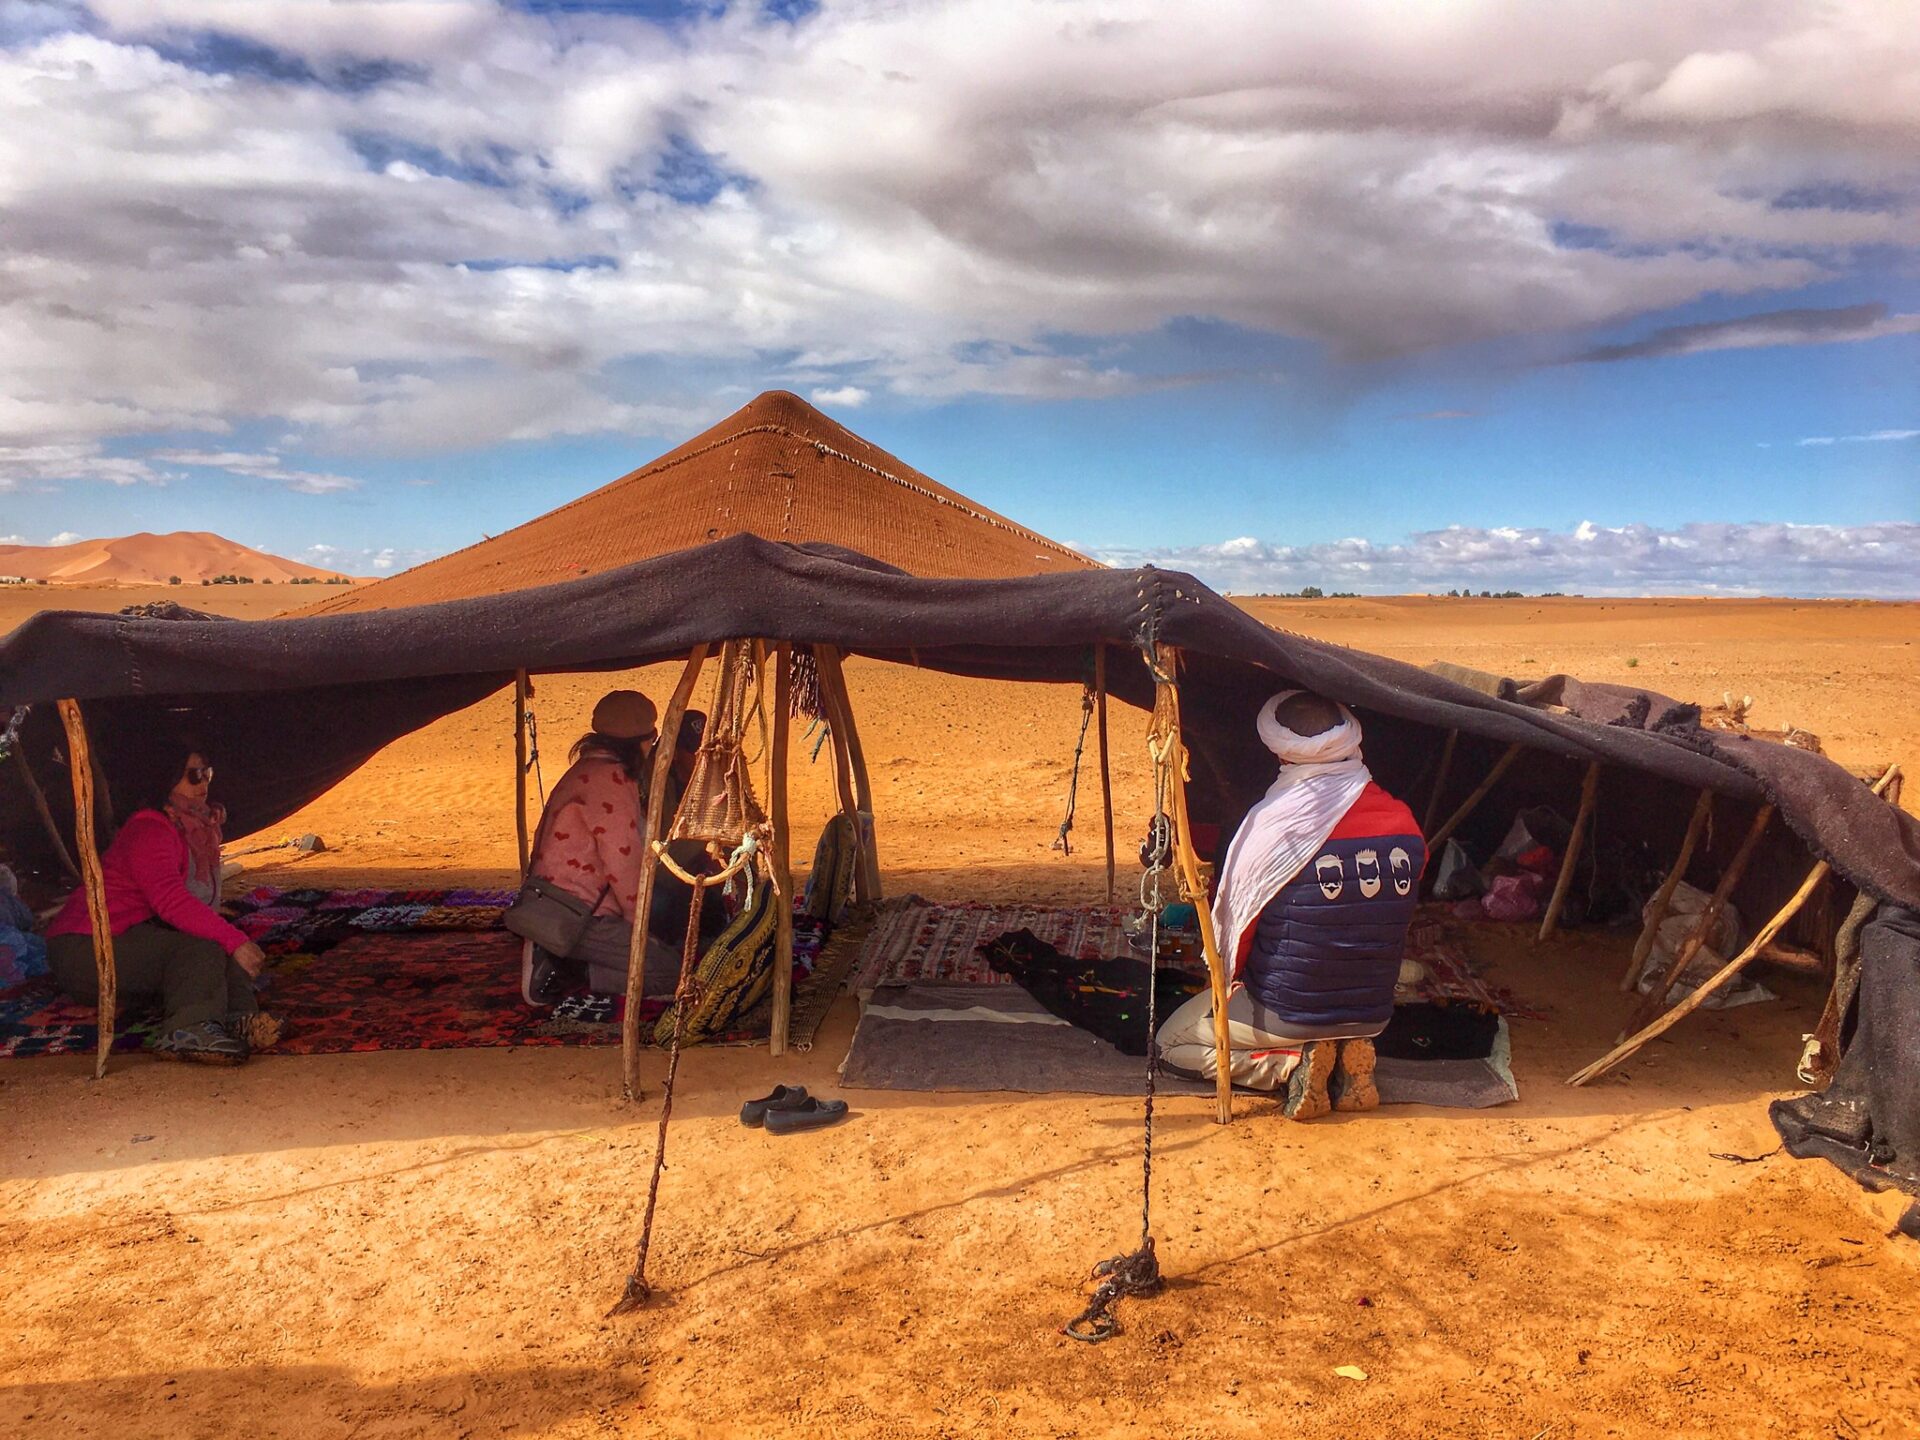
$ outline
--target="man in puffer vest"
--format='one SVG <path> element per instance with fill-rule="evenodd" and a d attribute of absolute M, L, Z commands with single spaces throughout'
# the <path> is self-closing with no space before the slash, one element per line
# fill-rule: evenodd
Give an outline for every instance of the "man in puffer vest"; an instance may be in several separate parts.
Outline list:
<path fill-rule="evenodd" d="M 1409 809 L 1374 783 L 1360 755 L 1361 726 L 1346 707 L 1307 692 L 1291 690 L 1274 695 L 1259 712 L 1259 736 L 1281 762 L 1279 777 L 1240 824 L 1222 865 L 1212 909 L 1215 933 L 1232 970 L 1228 1014 L 1231 1075 L 1237 1086 L 1284 1093 L 1284 1112 L 1296 1120 L 1377 1106 L 1372 1038 L 1387 1026 L 1426 855 L 1425 842 Z M 1175 1011 L 1159 1032 L 1160 1055 L 1170 1068 L 1210 1079 L 1217 1070 L 1210 994 L 1205 990 Z"/>

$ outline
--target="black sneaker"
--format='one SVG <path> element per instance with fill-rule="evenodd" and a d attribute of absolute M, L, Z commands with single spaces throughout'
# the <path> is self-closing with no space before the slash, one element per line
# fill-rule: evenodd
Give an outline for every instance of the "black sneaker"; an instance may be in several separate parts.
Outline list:
<path fill-rule="evenodd" d="M 232 1034 L 219 1022 L 209 1020 L 190 1027 L 179 1029 L 155 1044 L 154 1051 L 156 1058 L 193 1063 L 232 1066 L 244 1063 L 251 1053 L 244 1040 Z"/>
<path fill-rule="evenodd" d="M 581 967 L 577 963 L 556 957 L 528 940 L 523 946 L 522 967 L 522 998 L 528 1005 L 552 1008 L 579 984 Z"/>

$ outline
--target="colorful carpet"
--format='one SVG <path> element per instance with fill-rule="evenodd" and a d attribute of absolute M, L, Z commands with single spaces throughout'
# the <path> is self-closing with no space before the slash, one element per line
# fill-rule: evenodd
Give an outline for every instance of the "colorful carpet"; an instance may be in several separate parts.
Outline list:
<path fill-rule="evenodd" d="M 1413 990 L 1411 998 L 1442 1004 L 1463 1003 L 1507 1016 L 1537 1020 L 1547 1018 L 1542 1012 L 1528 1005 L 1509 989 L 1489 982 L 1477 973 L 1471 961 L 1464 926 L 1450 915 L 1447 903 L 1420 904 L 1409 932 L 1405 956 L 1426 966 L 1428 977 Z"/>
<path fill-rule="evenodd" d="M 1013 984 L 1009 976 L 995 973 L 979 952 L 981 945 L 1022 928 L 1065 955 L 1090 961 L 1130 953 L 1122 923 L 1132 912 L 1102 907 L 1070 909 L 1012 905 L 934 904 L 912 895 L 882 904 L 868 933 L 849 985 L 862 992 L 882 984 L 936 983 Z"/>
<path fill-rule="evenodd" d="M 1121 923 L 1133 912 L 1102 907 L 1056 908 L 1005 905 L 937 904 L 909 895 L 882 905 L 870 928 L 848 985 L 863 993 L 882 985 L 935 984 L 1011 984 L 1010 976 L 995 973 L 979 952 L 981 946 L 1011 931 L 1025 929 L 1063 954 L 1089 961 L 1134 954 Z M 1461 924 L 1450 917 L 1444 904 L 1422 905 L 1409 932 L 1406 955 L 1426 966 L 1428 977 L 1415 991 L 1416 998 L 1440 1003 L 1465 1003 L 1523 1018 L 1545 1018 L 1505 988 L 1489 983 L 1474 971 Z M 1204 969 L 1194 956 L 1197 944 L 1182 941 L 1189 966 Z"/>
<path fill-rule="evenodd" d="M 289 1025 L 279 1053 L 314 1054 L 400 1049 L 618 1044 L 624 997 L 574 995 L 550 1012 L 526 1006 L 519 995 L 520 939 L 499 926 L 514 891 L 257 891 L 232 906 L 234 923 L 266 950 L 270 966 L 260 983 L 262 1004 Z M 42 978 L 0 992 L 0 1058 L 93 1052 L 96 1036 L 93 1008 L 65 1000 Z M 816 921 L 796 916 L 792 1044 L 806 1048 L 858 954 L 859 930 L 832 936 Z M 123 1011 L 114 1050 L 138 1050 L 150 1042 L 158 1020 L 153 1012 Z M 769 1001 L 747 1016 L 738 1030 L 715 1044 L 763 1044 L 771 1029 Z M 665 1009 L 665 996 L 643 1002 L 643 1018 Z"/>

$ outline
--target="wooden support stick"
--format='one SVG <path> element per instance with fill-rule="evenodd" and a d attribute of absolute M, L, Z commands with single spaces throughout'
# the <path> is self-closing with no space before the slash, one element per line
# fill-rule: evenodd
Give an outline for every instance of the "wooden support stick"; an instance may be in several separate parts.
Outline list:
<path fill-rule="evenodd" d="M 1431 833 L 1449 775 L 1452 761 L 1459 737 L 1458 729 L 1450 729 L 1444 743 L 1433 787 L 1429 797 L 1422 822 L 1422 833 Z"/>
<path fill-rule="evenodd" d="M 835 768 L 835 783 L 840 809 L 854 825 L 856 836 L 855 901 L 863 905 L 873 900 L 874 877 L 868 842 L 868 827 L 862 824 L 859 800 L 854 785 L 852 766 L 851 715 L 837 654 L 832 646 L 814 646 L 821 698 L 827 715 Z"/>
<path fill-rule="evenodd" d="M 1107 905 L 1113 907 L 1116 895 L 1116 859 L 1109 751 L 1106 668 L 1106 645 L 1095 646 L 1095 681 L 1098 748 L 1105 844 Z"/>
<path fill-rule="evenodd" d="M 16 748 L 13 753 L 32 804 L 48 835 L 59 863 L 75 881 L 82 880 L 81 872 L 56 824 L 45 795 L 27 759 L 23 748 Z"/>
<path fill-rule="evenodd" d="M 1447 820 L 1440 830 L 1427 840 L 1428 853 L 1436 853 L 1444 842 L 1471 814 L 1478 805 L 1494 787 L 1519 756 L 1524 747 L 1516 741 L 1505 751 L 1485 778 Z"/>
<path fill-rule="evenodd" d="M 867 868 L 866 901 L 876 902 L 882 898 L 881 872 L 877 848 L 877 820 L 871 782 L 840 652 L 833 650 L 831 664 L 833 683 L 844 724 L 858 819 L 864 817 L 860 825 L 863 862 Z"/>
<path fill-rule="evenodd" d="M 1602 1074 L 1690 1014 L 1739 973 L 1777 937 L 1827 875 L 1830 867 L 1826 861 L 1817 862 L 1794 895 L 1740 953 L 1670 1010 L 1566 1081 L 1571 1086 L 1581 1086 Z M 1872 789 L 1877 796 L 1897 773 L 1897 767 L 1892 767 Z"/>
<path fill-rule="evenodd" d="M 639 1082 L 639 1030 L 641 1002 L 644 997 L 644 960 L 649 930 L 648 924 L 659 859 L 649 842 L 643 848 L 629 959 L 626 1003 L 622 1021 L 623 1087 L 627 1100 L 636 1101 L 642 1097 Z M 653 758 L 645 820 L 647 841 L 668 835 L 673 817 L 664 813 L 667 788 L 679 727 L 710 647 L 704 642 L 693 647 L 660 726 Z"/>
<path fill-rule="evenodd" d="M 1170 727 L 1164 742 L 1171 745 L 1174 846 L 1175 858 L 1195 905 L 1209 976 L 1216 1055 L 1216 1122 L 1228 1125 L 1232 1118 L 1232 1090 L 1228 976 L 1213 925 L 1207 890 L 1198 857 L 1192 846 L 1187 795 L 1188 760 L 1181 724 L 1177 683 L 1158 682 L 1160 698 L 1170 713 Z M 1162 673 L 1173 675 L 1177 661 L 1172 647 L 1158 646 L 1158 656 Z"/>
<path fill-rule="evenodd" d="M 788 1044 L 792 1001 L 792 974 L 794 907 L 794 885 L 791 868 L 790 821 L 788 802 L 789 717 L 793 659 L 789 642 L 781 641 L 775 651 L 774 715 L 770 750 L 769 803 L 771 834 L 770 872 L 778 911 L 772 994 L 770 1049 L 774 1056 L 784 1055 Z"/>
<path fill-rule="evenodd" d="M 1698 842 L 1710 819 L 1712 806 L 1712 792 L 1703 789 L 1698 796 L 1678 856 L 1652 901 L 1645 923 L 1619 987 L 1622 992 L 1631 991 L 1638 983 L 1660 927 L 1666 918 L 1672 897 L 1685 875 Z"/>
<path fill-rule="evenodd" d="M 61 698 L 58 705 L 65 729 L 75 809 L 75 830 L 94 945 L 98 993 L 95 1079 L 103 1078 L 116 1030 L 117 968 L 99 850 L 96 843 L 94 804 L 96 771 L 79 701 Z"/>
<path fill-rule="evenodd" d="M 1657 977 L 1652 988 L 1635 1008 L 1619 1039 L 1643 1026 L 1664 1007 L 1673 984 L 1706 941 L 1729 897 L 1741 878 L 1774 812 L 1772 804 L 1763 803 L 1756 812 L 1748 831 L 1695 925 L 1662 974 Z"/>
<path fill-rule="evenodd" d="M 529 689 L 528 671 L 519 668 L 516 672 L 514 692 L 515 706 L 515 813 L 520 875 L 524 882 L 529 869 L 530 853 L 527 814 L 526 778 L 528 766 L 528 739 L 526 718 Z"/>
<path fill-rule="evenodd" d="M 1600 771 L 1600 762 L 1596 760 L 1589 764 L 1584 775 L 1577 812 L 1552 895 L 1535 943 L 1544 943 L 1552 936 L 1565 903 L 1591 822 Z"/>

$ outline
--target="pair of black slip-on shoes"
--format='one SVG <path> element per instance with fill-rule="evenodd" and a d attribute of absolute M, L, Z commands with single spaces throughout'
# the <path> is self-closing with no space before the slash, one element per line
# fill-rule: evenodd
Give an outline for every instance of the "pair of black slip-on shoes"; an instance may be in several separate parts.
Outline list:
<path fill-rule="evenodd" d="M 750 1128 L 764 1128 L 771 1133 L 785 1134 L 822 1128 L 836 1124 L 847 1115 L 849 1106 L 844 1100 L 825 1100 L 809 1095 L 804 1086 L 777 1085 L 769 1095 L 744 1102 L 740 1112 L 740 1123 Z"/>

